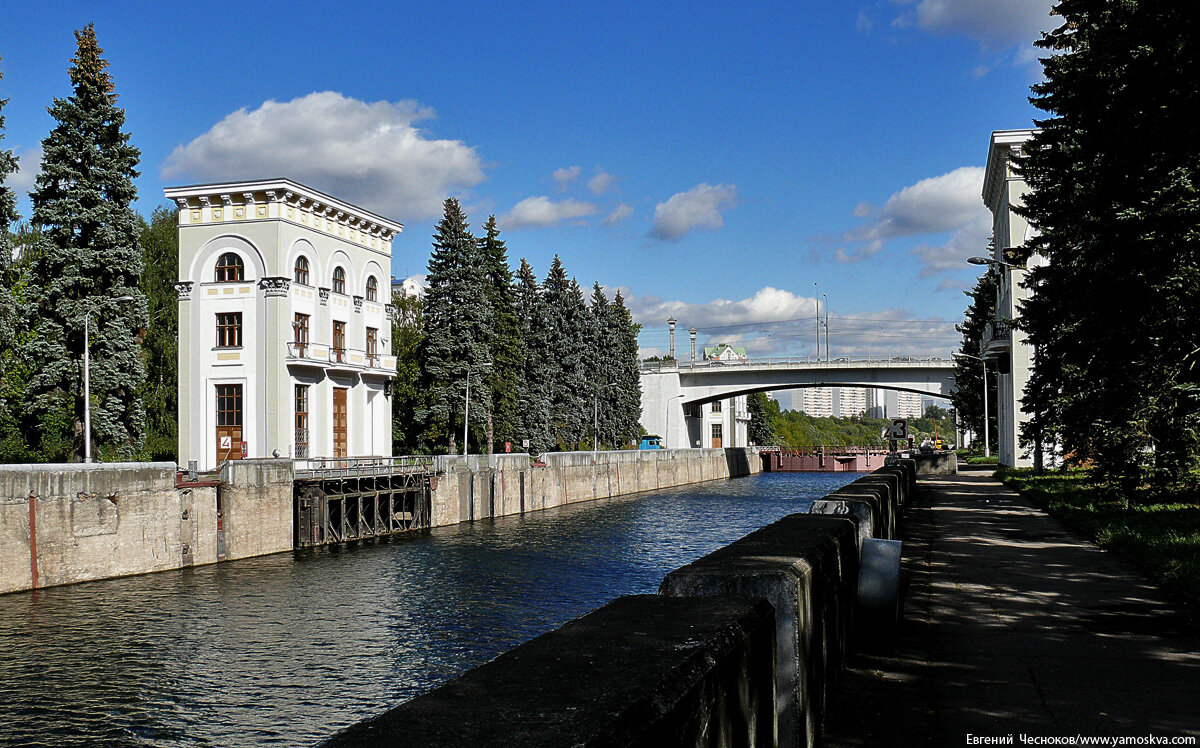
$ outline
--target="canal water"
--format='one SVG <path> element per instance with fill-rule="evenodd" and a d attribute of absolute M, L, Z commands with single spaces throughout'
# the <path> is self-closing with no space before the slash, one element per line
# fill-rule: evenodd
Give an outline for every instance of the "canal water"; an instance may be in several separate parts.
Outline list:
<path fill-rule="evenodd" d="M 654 592 L 666 573 L 787 514 L 806 511 L 811 502 L 855 478 L 855 474 L 773 473 L 624 497 L 435 530 L 422 536 L 258 558 L 200 568 L 0 596 L 0 745 L 227 746 L 308 745 L 353 722 L 378 713 L 504 651 L 624 594 Z"/>

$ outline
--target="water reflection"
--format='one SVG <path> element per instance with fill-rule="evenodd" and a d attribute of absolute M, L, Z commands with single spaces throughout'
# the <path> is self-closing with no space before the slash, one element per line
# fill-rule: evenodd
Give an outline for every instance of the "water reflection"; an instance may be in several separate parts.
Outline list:
<path fill-rule="evenodd" d="M 805 510 L 810 502 L 855 477 L 829 474 L 771 474 L 597 502 L 434 531 L 424 536 L 254 559 L 191 570 L 85 584 L 0 597 L 0 744 L 61 746 L 86 744 L 163 746 L 309 744 L 350 723 L 379 712 L 501 652 L 623 594 L 653 592 L 667 572 L 784 515 Z"/>

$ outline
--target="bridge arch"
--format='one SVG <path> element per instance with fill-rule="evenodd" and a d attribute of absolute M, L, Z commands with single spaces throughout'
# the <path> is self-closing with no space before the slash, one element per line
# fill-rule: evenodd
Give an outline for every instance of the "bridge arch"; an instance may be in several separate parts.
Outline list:
<path fill-rule="evenodd" d="M 642 396 L 642 425 L 649 433 L 661 435 L 670 448 L 691 446 L 686 426 L 685 407 L 707 403 L 756 392 L 814 387 L 841 387 L 874 388 L 910 392 L 932 397 L 949 398 L 953 389 L 954 364 L 948 358 L 905 359 L 843 361 L 829 363 L 806 360 L 753 360 L 727 364 L 701 362 L 691 365 L 645 368 L 641 374 Z"/>

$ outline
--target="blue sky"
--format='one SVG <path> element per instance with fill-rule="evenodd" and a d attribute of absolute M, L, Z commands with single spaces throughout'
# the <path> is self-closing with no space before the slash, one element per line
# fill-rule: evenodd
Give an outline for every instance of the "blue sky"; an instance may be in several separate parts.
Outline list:
<path fill-rule="evenodd" d="M 6 22 L 0 29 L 0 98 L 8 98 L 4 146 L 23 158 L 14 186 L 27 191 L 37 170 L 40 143 L 52 125 L 45 107 L 71 92 L 66 71 L 75 46 L 72 31 L 93 21 L 142 160 L 138 209 L 147 214 L 162 201 L 163 186 L 249 177 L 290 177 L 406 223 L 394 246 L 393 275 L 402 278 L 423 273 L 442 199 L 460 197 L 475 227 L 496 213 L 514 265 L 524 256 L 543 277 L 555 252 L 582 284 L 620 288 L 645 329 L 641 343 L 646 354 L 666 347 L 666 317 L 700 329 L 699 341 L 742 343 L 755 355 L 812 354 L 815 282 L 829 301 L 832 355 L 947 353 L 975 270 L 962 260 L 985 249 L 991 222 L 979 196 L 990 131 L 1032 126 L 1028 87 L 1041 76 L 1031 41 L 1052 25 L 1049 0 L 846 0 L 743 3 L 298 3 L 210 6 L 169 2 L 0 2 Z"/>

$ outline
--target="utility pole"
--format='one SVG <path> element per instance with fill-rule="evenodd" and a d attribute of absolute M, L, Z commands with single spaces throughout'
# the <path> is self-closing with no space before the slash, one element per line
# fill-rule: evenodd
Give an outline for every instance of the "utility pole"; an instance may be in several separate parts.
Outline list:
<path fill-rule="evenodd" d="M 815 325 L 816 359 L 819 364 L 820 360 L 820 309 L 818 283 L 814 281 L 814 302 L 816 306 L 815 317 Z"/>
<path fill-rule="evenodd" d="M 829 311 L 827 295 L 823 294 L 821 295 L 825 300 L 825 323 L 826 345 L 826 362 L 830 362 L 829 337 Z"/>

